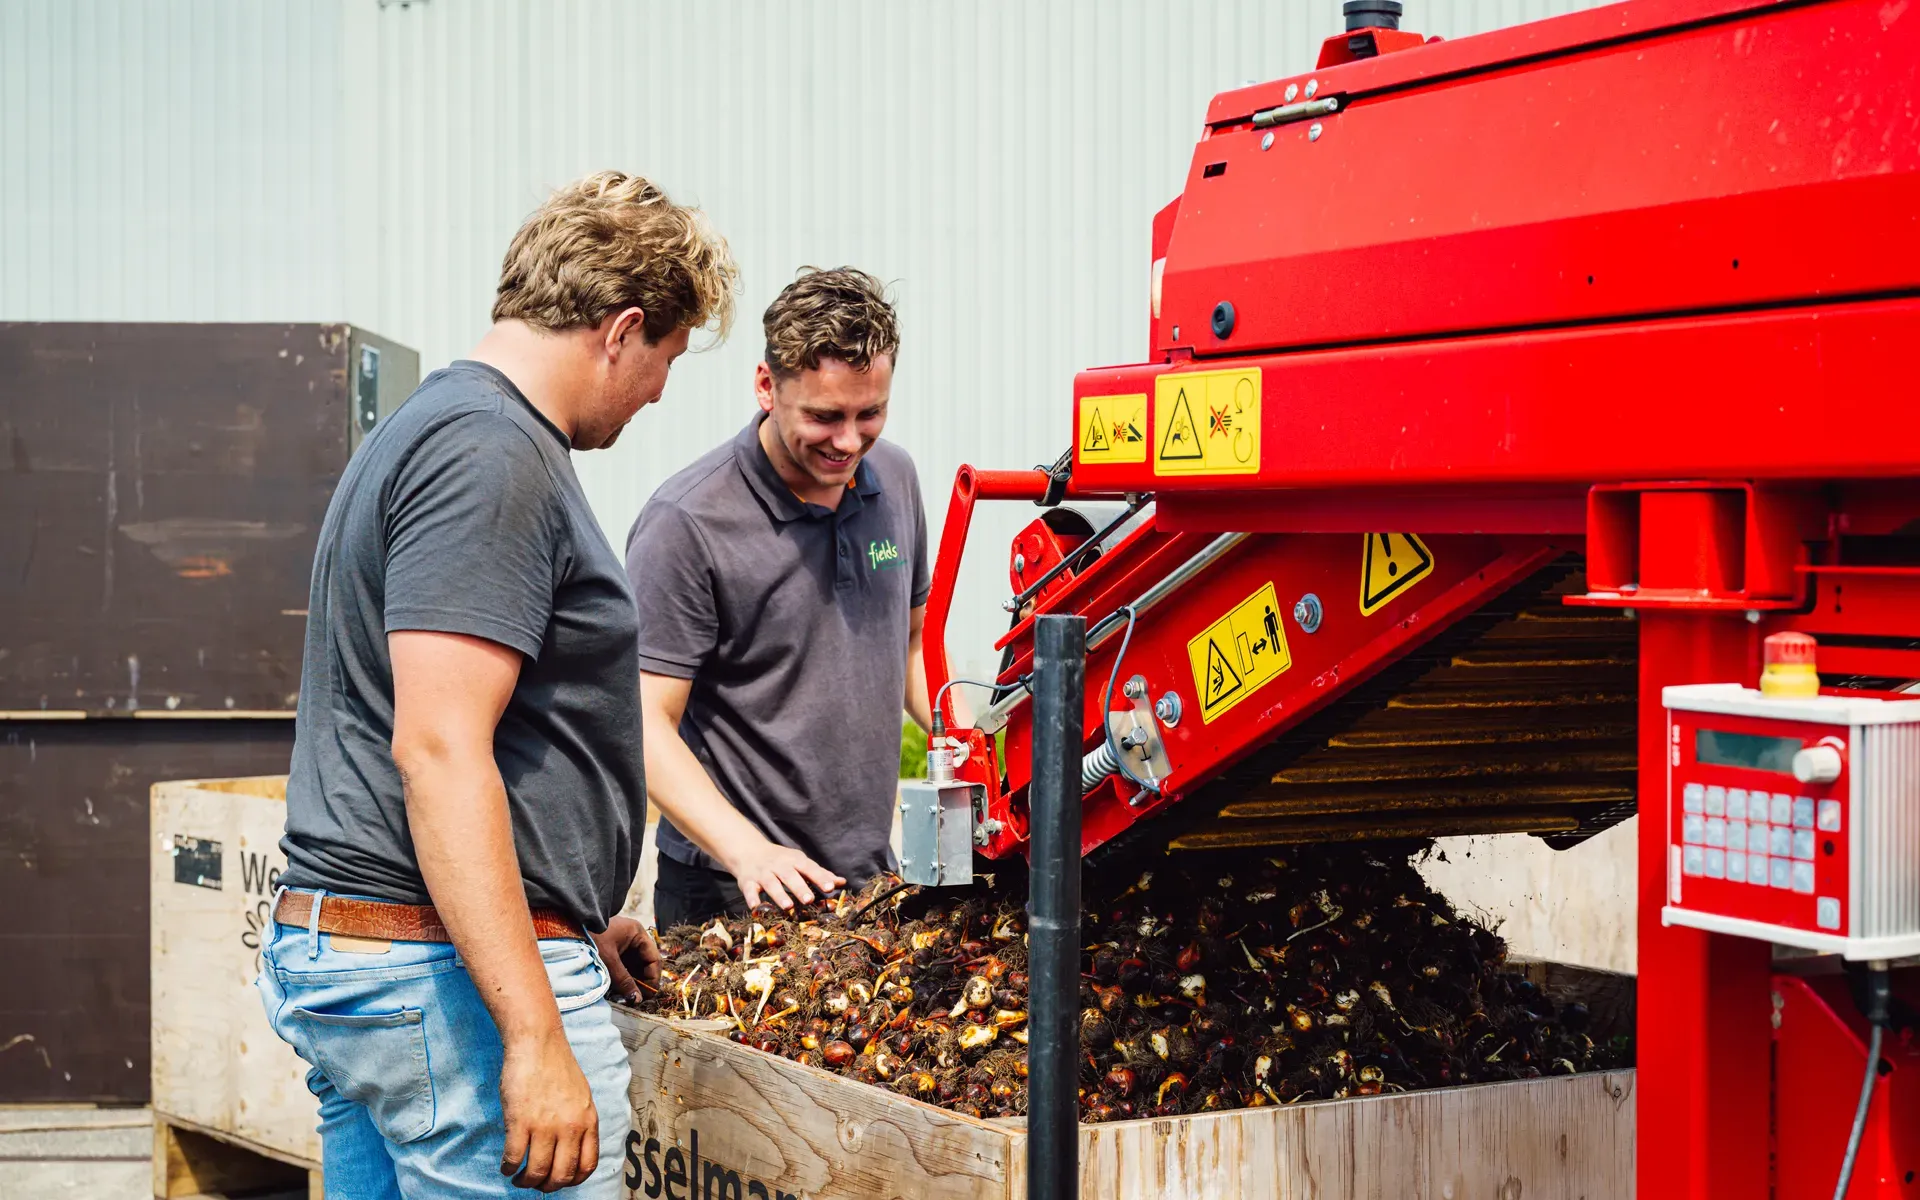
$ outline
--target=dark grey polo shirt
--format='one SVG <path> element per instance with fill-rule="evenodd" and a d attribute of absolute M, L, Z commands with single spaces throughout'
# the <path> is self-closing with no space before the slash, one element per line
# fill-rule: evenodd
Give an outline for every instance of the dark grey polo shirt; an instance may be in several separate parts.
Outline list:
<path fill-rule="evenodd" d="M 357 449 L 328 505 L 314 567 L 282 849 L 290 864 L 281 881 L 293 887 L 427 904 L 391 748 L 395 704 L 387 635 L 400 630 L 464 633 L 509 647 L 523 655 L 519 677 L 494 734 L 494 755 L 505 786 L 520 871 L 530 905 L 561 910 L 596 932 L 619 910 L 634 875 L 646 809 L 640 734 L 634 608 L 621 565 L 588 504 L 571 464 L 569 443 L 499 371 L 463 360 L 435 373 Z"/>
<path fill-rule="evenodd" d="M 628 537 L 627 570 L 639 611 L 639 660 L 644 671 L 693 681 L 680 732 L 724 797 L 772 840 L 796 848 L 857 885 L 891 866 L 889 843 L 897 780 L 911 610 L 925 603 L 929 588 L 925 516 L 915 468 L 905 451 L 883 440 L 868 451 L 837 511 L 801 501 L 779 478 L 758 439 L 759 416 L 733 439 L 672 477 L 651 497 Z M 658 838 L 659 852 L 685 864 L 718 867 L 663 817 Z"/>

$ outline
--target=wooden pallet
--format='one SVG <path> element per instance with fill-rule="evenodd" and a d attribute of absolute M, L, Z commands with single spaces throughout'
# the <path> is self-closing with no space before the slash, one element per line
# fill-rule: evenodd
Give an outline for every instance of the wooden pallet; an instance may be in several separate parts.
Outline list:
<path fill-rule="evenodd" d="M 153 1115 L 153 1195 L 158 1200 L 193 1198 L 244 1200 L 324 1200 L 320 1163 L 156 1111 Z"/>
<path fill-rule="evenodd" d="M 1633 1187 L 1634 1071 L 1627 1070 L 1347 1100 L 1080 1127 L 1081 1197 L 1091 1200 L 1459 1200 L 1470 1197 L 1582 1200 L 1629 1195 Z M 1020 1200 L 1025 1194 L 1026 1133 L 1021 1123 L 972 1119 L 646 1015 L 616 1007 L 616 1022 L 632 1055 L 634 1123 L 623 1174 L 634 1200 L 711 1195 L 763 1200 L 828 1200 L 839 1197 L 927 1200 Z"/>

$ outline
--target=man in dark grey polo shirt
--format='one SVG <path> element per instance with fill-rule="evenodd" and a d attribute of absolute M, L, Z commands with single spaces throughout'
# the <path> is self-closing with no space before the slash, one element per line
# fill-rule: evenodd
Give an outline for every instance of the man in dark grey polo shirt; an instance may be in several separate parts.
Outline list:
<path fill-rule="evenodd" d="M 853 268 L 804 272 L 764 314 L 767 349 L 754 383 L 762 411 L 736 436 L 661 485 L 628 536 L 627 570 L 639 611 L 645 756 L 650 797 L 662 810 L 654 917 L 661 929 L 743 910 L 766 898 L 784 907 L 888 869 L 902 711 L 925 727 L 930 718 L 920 639 L 929 582 L 924 510 L 914 466 L 904 451 L 882 440 L 899 337 L 896 317 L 877 280 Z"/>

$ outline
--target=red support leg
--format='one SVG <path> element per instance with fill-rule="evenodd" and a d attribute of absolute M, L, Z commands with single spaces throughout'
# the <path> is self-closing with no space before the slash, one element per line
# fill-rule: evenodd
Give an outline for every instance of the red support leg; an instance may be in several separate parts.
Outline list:
<path fill-rule="evenodd" d="M 1758 674 L 1755 628 L 1736 614 L 1643 611 L 1640 618 L 1640 809 L 1636 1191 L 1641 1200 L 1767 1200 L 1770 1183 L 1770 948 L 1764 943 L 1661 925 L 1667 882 L 1664 817 L 1667 801 L 1667 724 L 1660 690 L 1671 684 L 1745 681 Z M 1709 588 L 1720 582 L 1706 578 L 1723 560 L 1699 539 L 1711 526 L 1708 497 L 1695 493 L 1647 494 L 1641 514 L 1640 586 Z"/>

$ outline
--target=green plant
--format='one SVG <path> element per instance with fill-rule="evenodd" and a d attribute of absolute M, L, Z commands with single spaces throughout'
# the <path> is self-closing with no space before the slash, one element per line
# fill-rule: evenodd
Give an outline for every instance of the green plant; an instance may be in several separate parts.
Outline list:
<path fill-rule="evenodd" d="M 926 777 L 927 734 L 911 719 L 903 718 L 900 751 L 900 778 L 905 779 L 919 779 Z"/>

